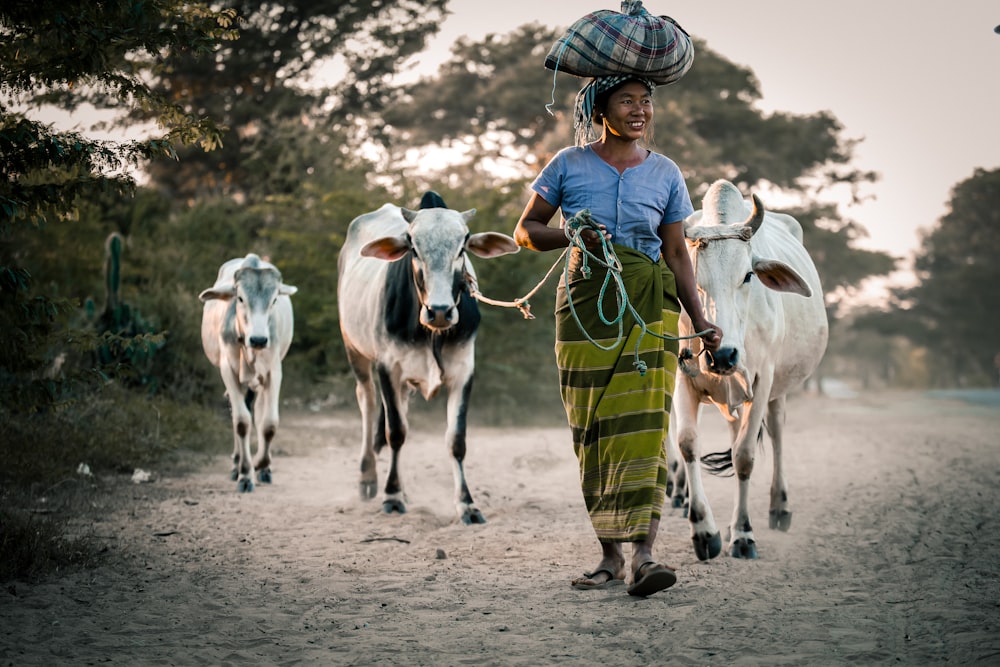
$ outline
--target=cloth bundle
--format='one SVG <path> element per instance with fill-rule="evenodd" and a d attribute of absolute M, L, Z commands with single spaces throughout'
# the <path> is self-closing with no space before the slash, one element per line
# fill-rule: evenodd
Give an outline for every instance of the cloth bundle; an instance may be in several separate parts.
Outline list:
<path fill-rule="evenodd" d="M 669 16 L 652 16 L 642 5 L 641 0 L 623 0 L 620 12 L 600 10 L 589 13 L 572 24 L 563 36 L 554 43 L 546 56 L 544 65 L 548 69 L 581 77 L 594 77 L 614 75 L 634 75 L 648 79 L 659 86 L 677 81 L 689 70 L 693 62 L 694 50 L 690 35 Z"/>

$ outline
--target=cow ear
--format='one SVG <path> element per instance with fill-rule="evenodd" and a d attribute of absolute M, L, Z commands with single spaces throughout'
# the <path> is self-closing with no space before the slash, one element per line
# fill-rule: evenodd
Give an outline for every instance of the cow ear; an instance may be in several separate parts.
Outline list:
<path fill-rule="evenodd" d="M 701 220 L 703 214 L 703 210 L 697 210 L 683 220 L 682 222 L 685 232 L 690 228 L 697 225 Z"/>
<path fill-rule="evenodd" d="M 407 223 L 412 223 L 415 218 L 417 214 L 417 211 L 401 207 L 399 212 Z"/>
<path fill-rule="evenodd" d="M 462 212 L 460 214 L 466 224 L 475 216 L 477 211 L 473 208 Z"/>
<path fill-rule="evenodd" d="M 199 298 L 203 303 L 214 299 L 226 300 L 235 296 L 236 290 L 235 285 L 225 287 L 216 286 L 205 290 L 200 293 Z"/>
<path fill-rule="evenodd" d="M 484 232 L 484 233 L 471 234 L 466 245 L 467 249 L 478 257 L 489 258 L 515 253 L 520 249 L 512 237 L 498 232 Z"/>
<path fill-rule="evenodd" d="M 812 290 L 808 284 L 792 267 L 785 263 L 777 260 L 761 259 L 755 259 L 753 263 L 753 271 L 763 284 L 770 289 L 780 292 L 794 293 L 806 297 L 812 296 Z"/>
<path fill-rule="evenodd" d="M 370 242 L 363 246 L 360 252 L 361 256 L 377 258 L 388 261 L 395 261 L 400 259 L 405 256 L 410 249 L 410 244 L 407 235 L 397 236 L 383 237 Z"/>
<path fill-rule="evenodd" d="M 296 286 L 285 284 L 281 284 L 279 288 L 279 294 L 284 295 L 290 296 L 295 294 L 299 290 Z"/>

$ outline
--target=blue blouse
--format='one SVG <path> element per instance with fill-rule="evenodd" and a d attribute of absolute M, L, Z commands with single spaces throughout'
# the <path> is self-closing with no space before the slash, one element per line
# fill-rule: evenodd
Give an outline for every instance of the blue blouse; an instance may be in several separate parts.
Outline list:
<path fill-rule="evenodd" d="M 656 231 L 659 225 L 681 221 L 694 212 L 689 193 L 680 170 L 672 160 L 659 153 L 651 152 L 643 162 L 620 173 L 598 156 L 589 146 L 564 148 L 547 164 L 531 185 L 532 190 L 553 206 L 562 209 L 563 221 L 583 209 L 589 209 L 594 219 L 606 226 L 613 242 L 642 252 L 657 262 L 661 252 L 661 241 Z"/>

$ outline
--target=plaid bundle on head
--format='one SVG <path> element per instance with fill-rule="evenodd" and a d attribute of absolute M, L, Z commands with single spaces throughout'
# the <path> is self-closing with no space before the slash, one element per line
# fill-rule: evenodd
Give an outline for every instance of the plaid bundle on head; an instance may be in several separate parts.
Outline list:
<path fill-rule="evenodd" d="M 593 125 L 592 120 L 595 101 L 600 94 L 613 88 L 626 81 L 635 80 L 639 81 L 645 85 L 651 94 L 655 89 L 655 84 L 647 78 L 628 75 L 614 75 L 594 78 L 581 89 L 577 95 L 574 110 L 574 119 L 575 141 L 576 145 L 582 146 L 594 140 L 599 136 Z"/>
<path fill-rule="evenodd" d="M 643 77 L 659 85 L 671 83 L 681 78 L 691 67 L 694 55 L 693 44 L 688 34 L 671 17 L 650 15 L 642 6 L 641 0 L 623 0 L 620 13 L 609 10 L 599 10 L 588 14 L 577 21 L 552 46 L 545 60 L 546 68 L 582 77 L 596 77 L 622 74 Z"/>

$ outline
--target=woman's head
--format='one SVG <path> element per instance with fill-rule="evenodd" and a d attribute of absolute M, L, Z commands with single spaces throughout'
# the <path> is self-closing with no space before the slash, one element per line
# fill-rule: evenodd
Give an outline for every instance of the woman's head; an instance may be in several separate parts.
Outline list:
<path fill-rule="evenodd" d="M 599 136 L 604 126 L 605 115 L 609 113 L 609 104 L 614 104 L 621 95 L 623 90 L 627 90 L 631 99 L 645 98 L 650 110 L 650 121 L 645 125 L 642 138 L 648 142 L 652 142 L 652 111 L 651 96 L 655 86 L 652 81 L 634 76 L 615 75 L 594 78 L 578 92 L 576 102 L 574 126 L 576 130 L 576 145 L 583 145 Z"/>
<path fill-rule="evenodd" d="M 632 140 L 641 139 L 649 143 L 652 139 L 653 113 L 652 88 L 640 79 L 630 79 L 614 85 L 596 96 L 591 121 L 596 125 L 602 126 L 606 132 L 616 137 Z"/>

